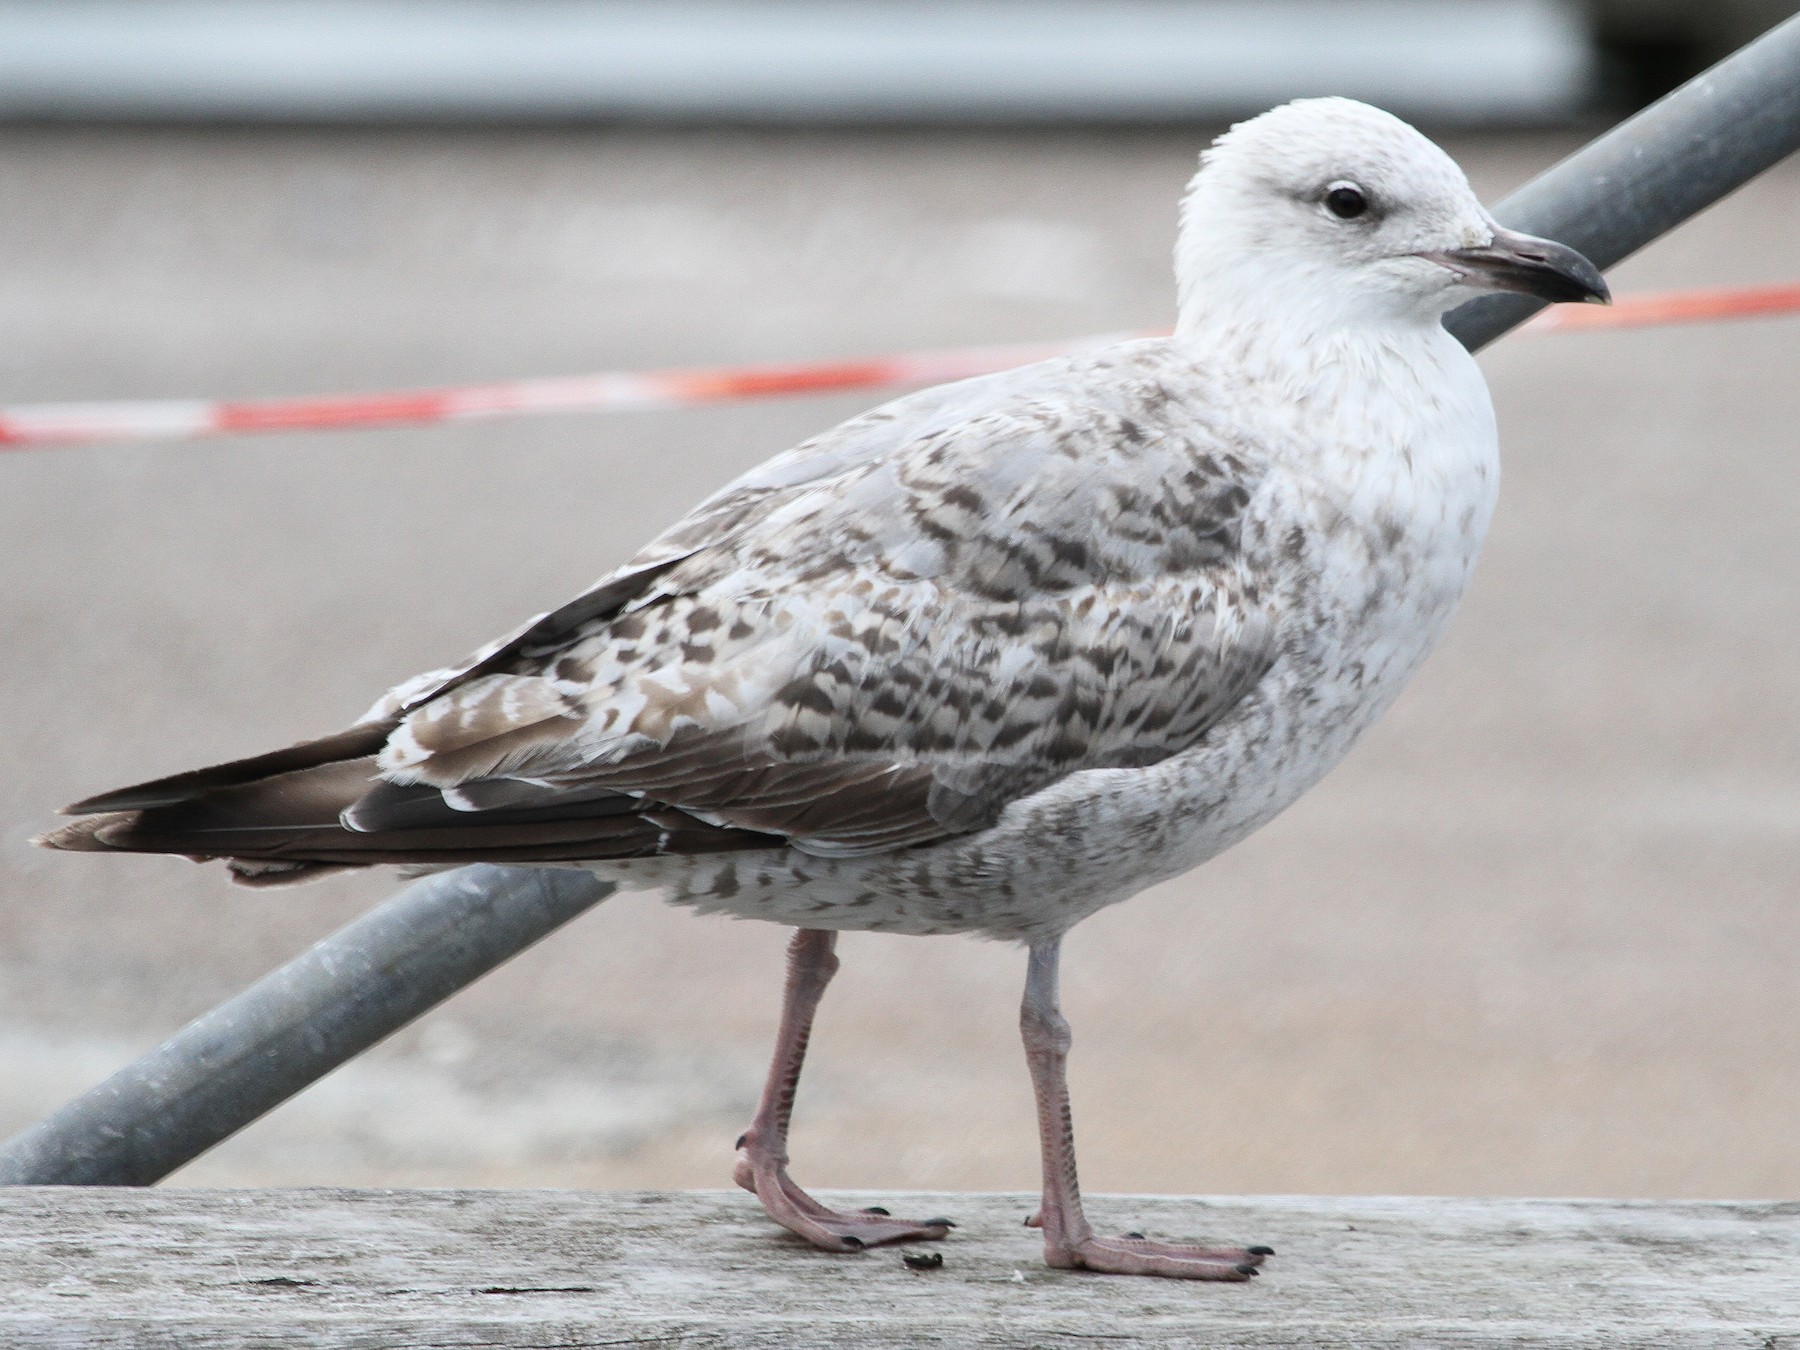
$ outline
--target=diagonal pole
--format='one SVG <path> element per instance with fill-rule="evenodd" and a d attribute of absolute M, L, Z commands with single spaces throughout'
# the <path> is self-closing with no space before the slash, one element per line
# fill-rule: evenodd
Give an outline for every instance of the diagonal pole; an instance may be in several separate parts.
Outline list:
<path fill-rule="evenodd" d="M 151 1185 L 611 894 L 615 887 L 585 871 L 477 865 L 423 878 L 177 1033 L 170 1040 L 0 1147 L 0 1185 Z"/>
<path fill-rule="evenodd" d="M 0 1148 L 0 1184 L 151 1185 L 610 894 L 612 887 L 584 872 L 480 865 L 422 880 L 181 1031 L 168 1042 Z M 1800 147 L 1800 16 L 1779 26 L 1546 172 L 1495 208 L 1502 223 L 1575 246 L 1601 267 L 1609 267 L 1718 200 Z M 1446 324 L 1471 350 L 1486 345 L 1542 307 L 1519 296 L 1477 299 L 1450 314 Z"/>
<path fill-rule="evenodd" d="M 1800 147 L 1800 18 L 1784 22 L 1564 160 L 1498 204 L 1493 213 L 1502 224 L 1572 246 L 1605 270 L 1721 199 Z M 1495 295 L 1468 302 L 1446 318 L 1447 327 L 1470 349 L 1480 349 L 1545 306 L 1529 297 Z"/>

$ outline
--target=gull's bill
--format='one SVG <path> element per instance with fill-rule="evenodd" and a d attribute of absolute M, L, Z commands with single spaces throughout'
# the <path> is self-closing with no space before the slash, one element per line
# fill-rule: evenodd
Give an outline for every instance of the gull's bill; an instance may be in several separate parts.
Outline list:
<path fill-rule="evenodd" d="M 1577 250 L 1547 239 L 1496 227 L 1490 242 L 1485 245 L 1426 253 L 1419 255 L 1449 269 L 1470 285 L 1487 290 L 1516 292 L 1554 303 L 1570 302 L 1611 303 L 1610 291 L 1598 268 Z"/>

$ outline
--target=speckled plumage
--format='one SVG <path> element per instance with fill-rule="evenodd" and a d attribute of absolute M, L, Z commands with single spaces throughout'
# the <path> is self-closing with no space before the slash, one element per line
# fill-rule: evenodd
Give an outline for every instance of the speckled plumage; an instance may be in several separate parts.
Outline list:
<path fill-rule="evenodd" d="M 433 865 L 485 858 L 579 863 L 688 905 L 803 926 L 1045 939 L 1101 907 L 1206 860 L 1272 817 L 1318 780 L 1383 711 L 1440 636 L 1467 580 L 1492 508 L 1498 470 L 1491 410 L 1476 366 L 1437 321 L 1468 289 L 1427 251 L 1484 243 L 1493 225 L 1450 160 L 1405 125 L 1357 104 L 1296 103 L 1238 129 L 1211 151 L 1183 207 L 1177 333 L 915 393 L 856 418 L 768 462 L 712 497 L 597 587 L 457 666 L 409 680 L 309 763 L 306 748 L 97 798 L 80 809 L 116 811 L 62 830 L 50 843 L 224 855 L 250 881 L 277 881 L 334 866 L 394 861 Z M 1302 195 L 1352 176 L 1394 207 L 1375 229 L 1347 229 Z"/>
<path fill-rule="evenodd" d="M 835 929 L 985 934 L 1030 945 L 1020 1026 L 1037 1105 L 1045 1187 L 1037 1215 L 1051 1267 L 1189 1279 L 1248 1280 L 1273 1253 L 1267 1246 L 1209 1247 L 1093 1232 L 1080 1203 L 1065 1069 L 1071 1039 L 1057 990 L 1061 935 L 1087 914 L 1212 857 L 1298 799 L 1387 707 L 1442 634 L 1471 572 L 1495 500 L 1497 439 L 1483 379 L 1439 319 L 1475 283 L 1562 299 L 1605 297 L 1593 265 L 1559 245 L 1499 230 L 1444 153 L 1391 116 L 1341 99 L 1293 103 L 1235 128 L 1208 153 L 1182 207 L 1176 334 L 921 392 L 847 422 L 732 483 L 595 588 L 454 667 L 409 680 L 340 736 L 80 803 L 92 816 L 49 837 L 54 847 L 167 851 L 228 858 L 239 878 L 260 885 L 376 862 L 537 861 L 590 867 L 624 886 L 658 886 L 676 903 L 794 925 L 775 1057 L 733 1172 L 773 1219 L 825 1251 L 947 1237 L 950 1221 L 830 1210 L 788 1176 L 788 1127 L 814 1014 L 835 970 Z"/>

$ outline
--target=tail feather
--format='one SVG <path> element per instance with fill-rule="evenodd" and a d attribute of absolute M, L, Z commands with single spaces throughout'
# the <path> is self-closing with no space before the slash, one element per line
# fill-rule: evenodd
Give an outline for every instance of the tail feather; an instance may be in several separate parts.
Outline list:
<path fill-rule="evenodd" d="M 35 846 L 62 851 L 107 852 L 117 851 L 114 846 L 100 838 L 101 833 L 112 827 L 130 823 L 136 816 L 131 812 L 116 812 L 102 815 L 91 815 L 33 838 L 30 842 Z"/>
<path fill-rule="evenodd" d="M 391 784 L 379 776 L 374 755 L 380 740 L 372 728 L 92 798 L 70 809 L 84 816 L 34 841 L 56 850 L 176 854 L 198 861 L 226 860 L 239 883 L 257 886 L 284 885 L 348 868 L 392 864 L 443 867 L 475 862 L 585 862 L 662 854 L 765 848 L 784 842 L 773 835 L 707 824 L 683 812 L 624 794 L 596 794 L 549 808 L 531 804 L 472 810 L 452 808 L 437 790 Z M 112 810 L 116 803 L 149 803 Z"/>

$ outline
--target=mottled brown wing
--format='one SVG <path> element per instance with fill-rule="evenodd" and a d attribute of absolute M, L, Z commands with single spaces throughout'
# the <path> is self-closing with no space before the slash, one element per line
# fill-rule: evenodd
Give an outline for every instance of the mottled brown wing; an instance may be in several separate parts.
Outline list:
<path fill-rule="evenodd" d="M 902 847 L 986 827 L 1012 802 L 1079 770 L 1149 765 L 1190 747 L 1256 683 L 1274 656 L 1274 630 L 1241 529 L 1259 468 L 1228 449 L 1202 417 L 1169 403 L 1152 361 L 1141 371 L 1062 369 L 1053 403 L 1029 384 L 998 406 L 990 388 L 977 414 L 915 424 L 896 444 L 877 422 L 862 427 L 866 453 L 814 447 L 813 468 L 773 466 L 709 503 L 653 547 L 679 555 L 617 613 L 564 640 L 487 664 L 479 676 L 413 707 L 381 753 L 381 769 L 395 781 L 436 788 L 478 828 L 483 809 L 616 792 L 668 805 L 716 826 L 776 835 L 811 853 L 852 854 Z M 1081 376 L 1108 392 L 1085 402 L 1067 397 Z M 356 807 L 348 819 L 375 828 L 381 814 Z"/>
<path fill-rule="evenodd" d="M 143 849 L 235 858 L 259 882 L 367 862 L 598 859 L 789 845 L 824 856 L 882 852 L 982 829 L 1014 802 L 1080 770 L 1150 765 L 1194 746 L 1260 679 L 1278 647 L 1259 558 L 1246 530 L 1261 467 L 1208 419 L 1206 398 L 1173 399 L 1164 380 L 1186 356 L 1166 344 L 1144 343 L 919 393 L 852 421 L 762 466 L 712 498 L 597 587 L 451 667 L 408 680 L 342 736 L 90 799 L 72 810 L 105 813 L 48 837 L 54 847 Z"/>

